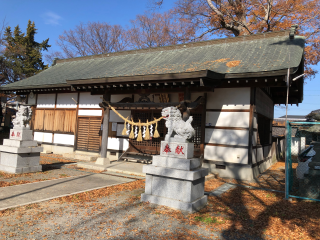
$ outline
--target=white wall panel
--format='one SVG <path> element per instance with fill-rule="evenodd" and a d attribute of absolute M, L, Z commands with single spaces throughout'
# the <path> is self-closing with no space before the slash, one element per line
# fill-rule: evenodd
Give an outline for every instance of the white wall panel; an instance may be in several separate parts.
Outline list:
<path fill-rule="evenodd" d="M 78 110 L 78 116 L 102 116 L 102 110 Z"/>
<path fill-rule="evenodd" d="M 271 146 L 265 146 L 264 149 L 264 158 L 270 157 L 271 155 Z"/>
<path fill-rule="evenodd" d="M 77 106 L 76 101 L 78 101 L 78 93 L 58 93 L 57 98 L 57 108 L 76 108 Z M 73 101 L 72 98 L 75 100 L 75 101 Z"/>
<path fill-rule="evenodd" d="M 248 149 L 244 148 L 233 148 L 229 147 L 211 146 L 206 145 L 204 151 L 204 159 L 209 160 L 221 161 L 226 162 L 233 163 L 248 164 Z"/>
<path fill-rule="evenodd" d="M 211 122 L 211 126 L 216 126 L 235 127 L 243 127 L 248 128 L 249 126 L 249 117 L 250 113 L 248 112 L 207 112 L 206 115 L 206 124 Z"/>
<path fill-rule="evenodd" d="M 212 129 L 208 128 L 206 129 L 205 130 L 205 143 L 211 143 L 222 144 L 235 145 L 248 146 L 249 135 L 249 131 L 247 130 L 236 130 L 216 129 Z"/>
<path fill-rule="evenodd" d="M 118 138 L 110 138 L 109 136 L 108 140 L 108 144 L 107 148 L 109 149 L 116 150 L 121 150 L 126 151 L 129 146 L 129 141 L 128 139 Z"/>
<path fill-rule="evenodd" d="M 74 145 L 74 135 L 68 134 L 59 134 L 55 133 L 54 136 L 54 143 L 58 144 L 73 145 Z"/>
<path fill-rule="evenodd" d="M 252 141 L 252 145 L 255 146 L 257 145 L 257 131 L 253 131 Z"/>
<path fill-rule="evenodd" d="M 37 103 L 37 108 L 54 108 L 55 106 L 55 94 L 38 94 Z"/>
<path fill-rule="evenodd" d="M 250 88 L 216 88 L 214 92 L 208 92 L 207 95 L 207 109 L 250 109 Z"/>
<path fill-rule="evenodd" d="M 111 110 L 110 109 L 110 113 L 109 122 L 123 122 L 125 121 L 116 114 L 116 113 Z M 117 110 L 122 116 L 126 118 L 127 116 L 130 121 L 131 111 L 131 110 Z"/>
<path fill-rule="evenodd" d="M 263 160 L 264 159 L 263 152 L 263 147 L 259 147 L 258 149 L 257 147 L 257 161 L 259 162 Z"/>
<path fill-rule="evenodd" d="M 80 95 L 79 104 L 79 108 L 100 108 L 99 103 L 103 102 L 102 101 L 102 95 L 91 95 L 90 92 L 81 92 Z"/>
<path fill-rule="evenodd" d="M 124 124 L 117 124 L 117 136 L 130 136 L 128 135 L 130 134 L 122 135 L 123 127 L 124 129 Z"/>
<path fill-rule="evenodd" d="M 257 163 L 257 159 L 256 154 L 257 150 L 255 149 L 253 149 L 252 152 L 252 161 L 253 165 L 255 163 Z"/>
<path fill-rule="evenodd" d="M 257 116 L 258 115 L 254 114 L 253 123 L 253 128 L 257 129 Z"/>
<path fill-rule="evenodd" d="M 33 98 L 30 97 L 30 94 L 28 94 L 28 104 L 35 105 L 36 103 L 36 94 L 33 94 Z"/>
<path fill-rule="evenodd" d="M 34 140 L 39 142 L 43 142 L 52 143 L 52 133 L 36 132 L 34 132 Z"/>

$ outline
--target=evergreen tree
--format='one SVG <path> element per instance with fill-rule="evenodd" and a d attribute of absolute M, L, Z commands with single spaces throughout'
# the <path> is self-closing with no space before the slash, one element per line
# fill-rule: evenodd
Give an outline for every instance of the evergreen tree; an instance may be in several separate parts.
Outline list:
<path fill-rule="evenodd" d="M 3 85 L 24 79 L 25 78 L 32 76 L 48 68 L 48 64 L 46 66 L 42 60 L 42 51 L 46 50 L 47 51 L 49 47 L 51 47 L 48 43 L 49 39 L 44 40 L 40 43 L 36 42 L 34 38 L 37 30 L 35 27 L 35 23 L 29 20 L 26 33 L 22 33 L 18 24 L 12 33 L 11 27 L 7 27 L 4 34 L 3 40 L 3 44 L 4 48 L 0 54 L 0 77 L 1 85 Z"/>

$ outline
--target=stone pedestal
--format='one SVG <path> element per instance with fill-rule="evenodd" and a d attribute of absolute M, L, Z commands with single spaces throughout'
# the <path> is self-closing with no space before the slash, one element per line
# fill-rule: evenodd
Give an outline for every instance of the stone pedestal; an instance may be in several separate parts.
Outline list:
<path fill-rule="evenodd" d="M 143 172 L 146 173 L 146 181 L 145 192 L 141 196 L 141 201 L 148 201 L 156 204 L 163 205 L 177 209 L 192 212 L 198 211 L 206 205 L 207 201 L 207 196 L 204 195 L 204 186 L 205 176 L 208 175 L 208 168 L 201 168 L 201 162 L 199 158 L 192 158 L 194 145 L 190 143 L 165 142 L 164 140 L 161 144 L 161 154 L 153 157 L 152 165 L 147 165 L 143 167 Z M 183 155 L 191 158 L 182 158 L 180 154 L 181 145 L 182 147 Z M 170 149 L 174 149 L 173 154 L 169 154 L 165 149 Z M 176 152 L 177 147 L 179 147 L 178 151 Z"/>
<path fill-rule="evenodd" d="M 3 139 L 3 145 L 0 146 L 0 171 L 3 171 L 11 173 L 25 173 L 42 171 L 42 166 L 39 164 L 40 160 L 40 152 L 42 152 L 43 148 L 37 146 L 37 142 L 33 141 L 32 130 L 26 129 L 14 129 L 16 128 L 10 130 L 10 139 Z"/>

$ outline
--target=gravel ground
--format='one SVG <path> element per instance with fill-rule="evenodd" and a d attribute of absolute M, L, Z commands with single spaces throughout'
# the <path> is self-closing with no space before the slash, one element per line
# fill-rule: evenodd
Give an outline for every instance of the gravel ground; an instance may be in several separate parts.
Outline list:
<path fill-rule="evenodd" d="M 183 214 L 178 211 L 168 209 L 151 204 L 140 202 L 140 196 L 144 189 L 140 188 L 130 191 L 124 191 L 105 197 L 99 198 L 92 202 L 72 203 L 68 202 L 64 203 L 53 201 L 30 205 L 5 211 L 2 213 L 0 225 L 0 239 L 210 239 L 220 236 L 205 227 L 205 223 L 203 226 L 191 225 L 183 221 L 180 221 L 173 217 L 162 212 L 169 210 L 172 214 L 180 214 L 183 219 L 187 214 Z"/>

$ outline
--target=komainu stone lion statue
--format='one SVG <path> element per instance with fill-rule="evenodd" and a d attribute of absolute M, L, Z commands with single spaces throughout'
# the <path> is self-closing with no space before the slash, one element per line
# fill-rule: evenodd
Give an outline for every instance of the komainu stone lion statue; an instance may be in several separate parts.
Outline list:
<path fill-rule="evenodd" d="M 180 110 L 176 107 L 168 107 L 163 109 L 161 113 L 163 118 L 163 119 L 167 120 L 165 124 L 168 129 L 168 133 L 165 137 L 165 141 L 169 141 L 174 131 L 177 134 L 174 137 L 175 141 L 182 142 L 180 141 L 184 142 L 188 139 L 190 139 L 195 135 L 195 131 L 193 127 L 191 125 L 192 120 L 193 122 L 193 118 L 191 115 L 189 118 L 186 122 L 182 120 L 181 114 Z"/>
<path fill-rule="evenodd" d="M 19 108 L 19 110 L 17 111 L 15 119 L 12 122 L 14 126 L 13 128 L 18 129 L 16 128 L 23 129 L 30 129 L 29 122 L 31 120 L 32 110 L 29 106 L 24 106 L 22 104 Z"/>

